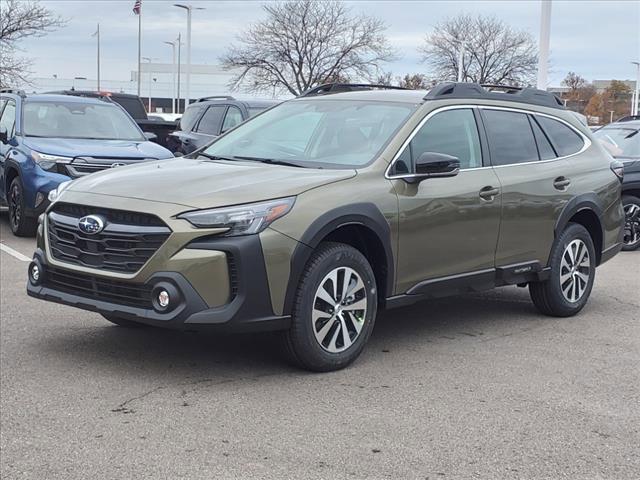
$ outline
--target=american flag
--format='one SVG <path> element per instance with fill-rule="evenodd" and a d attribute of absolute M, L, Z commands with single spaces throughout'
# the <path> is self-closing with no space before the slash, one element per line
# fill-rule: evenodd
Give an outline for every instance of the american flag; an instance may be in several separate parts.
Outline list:
<path fill-rule="evenodd" d="M 133 12 L 137 15 L 140 15 L 141 10 L 141 6 L 142 0 L 136 0 L 133 8 Z"/>

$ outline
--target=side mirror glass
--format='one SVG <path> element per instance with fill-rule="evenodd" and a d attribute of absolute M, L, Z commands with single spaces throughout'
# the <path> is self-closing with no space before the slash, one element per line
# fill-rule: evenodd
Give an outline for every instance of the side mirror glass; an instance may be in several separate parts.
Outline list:
<path fill-rule="evenodd" d="M 151 132 L 143 132 L 143 134 L 146 139 L 150 141 L 154 141 L 158 139 L 158 137 L 155 133 Z"/>
<path fill-rule="evenodd" d="M 0 127 L 0 142 L 5 144 L 8 143 L 8 131 L 7 133 L 6 127 Z"/>
<path fill-rule="evenodd" d="M 460 170 L 460 162 L 458 158 L 453 156 L 435 152 L 425 152 L 420 155 L 416 162 L 415 170 L 415 176 L 410 178 L 414 184 L 428 178 L 439 178 L 456 176 Z"/>

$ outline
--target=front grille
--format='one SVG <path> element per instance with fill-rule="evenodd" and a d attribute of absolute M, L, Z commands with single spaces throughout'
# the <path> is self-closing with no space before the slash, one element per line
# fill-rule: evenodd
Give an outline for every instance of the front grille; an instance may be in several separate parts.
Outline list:
<path fill-rule="evenodd" d="M 151 159 L 116 158 L 105 158 L 83 157 L 78 157 L 71 163 L 66 165 L 67 174 L 72 177 L 75 178 L 87 175 L 92 173 L 110 168 L 127 165 L 144 161 L 153 160 Z"/>
<path fill-rule="evenodd" d="M 48 215 L 48 235 L 51 254 L 56 259 L 68 263 L 115 272 L 130 273 L 138 271 L 161 246 L 172 232 L 159 218 L 149 214 L 69 204 L 56 204 Z M 105 228 L 99 233 L 90 235 L 83 232 L 78 228 L 79 219 L 87 215 L 100 215 L 105 221 Z"/>
<path fill-rule="evenodd" d="M 152 308 L 151 295 L 151 286 L 139 284 L 132 284 L 120 281 L 98 278 L 85 274 L 53 268 L 48 268 L 43 286 L 67 293 L 90 299 L 115 303 L 121 305 L 148 309 Z"/>

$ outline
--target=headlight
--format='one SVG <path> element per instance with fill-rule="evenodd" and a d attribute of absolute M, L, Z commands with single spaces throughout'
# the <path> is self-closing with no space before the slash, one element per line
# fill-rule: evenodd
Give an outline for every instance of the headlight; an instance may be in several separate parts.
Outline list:
<path fill-rule="evenodd" d="M 69 185 L 72 181 L 73 180 L 71 180 L 60 183 L 57 188 L 50 191 L 48 195 L 48 199 L 50 203 L 54 203 L 59 197 L 63 190 L 65 190 Z"/>
<path fill-rule="evenodd" d="M 287 214 L 291 210 L 296 197 L 289 197 L 270 201 L 213 209 L 192 211 L 181 214 L 177 217 L 188 221 L 193 225 L 200 228 L 230 228 L 224 235 L 229 236 L 247 235 L 258 233 L 262 231 L 275 220 Z"/>
<path fill-rule="evenodd" d="M 33 159 L 42 169 L 47 170 L 53 170 L 56 166 L 56 164 L 68 164 L 72 162 L 73 158 L 55 155 L 46 154 L 33 151 L 31 155 Z"/>

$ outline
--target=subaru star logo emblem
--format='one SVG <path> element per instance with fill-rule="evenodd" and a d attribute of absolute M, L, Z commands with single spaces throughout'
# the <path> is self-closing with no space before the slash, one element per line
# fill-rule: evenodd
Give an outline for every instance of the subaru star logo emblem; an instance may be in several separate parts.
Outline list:
<path fill-rule="evenodd" d="M 99 216 L 95 215 L 88 215 L 80 219 L 78 223 L 78 228 L 84 233 L 89 235 L 93 235 L 99 233 L 104 229 L 105 223 L 103 218 Z"/>

